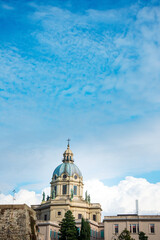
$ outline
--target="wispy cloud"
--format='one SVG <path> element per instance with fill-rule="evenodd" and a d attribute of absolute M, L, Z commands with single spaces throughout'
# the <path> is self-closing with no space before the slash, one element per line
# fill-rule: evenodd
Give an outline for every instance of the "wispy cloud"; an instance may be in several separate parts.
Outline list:
<path fill-rule="evenodd" d="M 10 10 L 14 10 L 14 7 L 10 5 L 6 4 L 1 4 L 1 6 L 3 9 Z"/>
<path fill-rule="evenodd" d="M 159 7 L 149 7 L 141 8 L 137 5 L 124 9 L 102 11 L 94 10 L 88 10 L 83 14 L 74 13 L 57 7 L 49 6 L 40 6 L 34 5 L 35 13 L 30 17 L 38 28 L 30 34 L 38 41 L 38 45 L 34 45 L 32 59 L 29 55 L 22 56 L 22 51 L 18 49 L 14 50 L 2 49 L 1 60 L 1 69 L 4 69 L 2 77 L 7 79 L 8 73 L 10 76 L 10 81 L 15 82 L 14 92 L 18 98 L 20 94 L 27 100 L 34 102 L 33 105 L 37 106 L 39 100 L 44 103 L 45 98 L 50 102 L 54 101 L 57 107 L 69 101 L 69 103 L 74 102 L 78 108 L 92 109 L 93 105 L 96 111 L 99 109 L 101 115 L 105 109 L 108 121 L 114 120 L 117 118 L 128 119 L 133 115 L 143 116 L 149 112 L 157 111 L 159 102 L 159 44 L 160 40 L 157 31 L 160 23 L 159 16 Z M 7 90 L 6 96 L 7 100 L 14 93 Z M 42 55 L 39 59 L 35 58 L 36 54 Z M 49 105 L 44 104 L 44 108 L 48 111 L 45 107 Z"/>
<path fill-rule="evenodd" d="M 85 178 L 95 175 L 102 179 L 123 175 L 128 172 L 146 171 L 160 169 L 158 161 L 160 155 L 159 148 L 159 128 L 154 118 L 159 120 L 160 62 L 160 39 L 158 31 L 160 24 L 159 6 L 144 6 L 135 2 L 132 6 L 125 6 L 115 9 L 102 10 L 91 8 L 80 12 L 57 4 L 37 3 L 27 4 L 22 1 L 23 10 L 21 15 L 20 7 L 9 13 L 9 18 L 4 17 L 5 27 L 1 29 L 0 63 L 0 95 L 1 101 L 0 108 L 1 152 L 2 180 L 9 184 L 17 170 L 21 173 L 13 179 L 16 186 L 22 182 L 30 182 L 29 179 L 33 176 L 32 180 L 39 184 L 41 173 L 45 180 L 43 184 L 49 181 L 52 172 L 50 166 L 54 157 L 53 170 L 59 162 L 63 151 L 62 142 L 69 136 L 74 139 L 75 152 Z M 8 172 L 8 164 L 12 173 Z M 39 170 L 35 169 L 37 165 Z M 95 169 L 99 169 L 98 173 Z"/>
<path fill-rule="evenodd" d="M 82 79 L 82 67 L 84 74 L 83 81 L 92 83 L 94 78 L 95 91 L 98 93 L 97 97 L 99 102 L 103 101 L 105 107 L 107 95 L 113 107 L 120 107 L 123 113 L 122 104 L 118 104 L 119 99 L 124 102 L 126 109 L 126 114 L 130 112 L 130 104 L 134 103 L 137 108 L 137 114 L 140 114 L 136 101 L 139 100 L 143 106 L 141 113 L 153 106 L 148 104 L 159 103 L 159 77 L 160 73 L 159 68 L 159 46 L 160 40 L 157 31 L 160 23 L 159 14 L 159 7 L 148 7 L 140 8 L 138 4 L 126 9 L 110 10 L 105 11 L 89 10 L 83 15 L 74 14 L 68 11 L 53 7 L 47 8 L 44 7 L 38 8 L 34 16 L 37 21 L 41 21 L 43 29 L 43 33 L 35 33 L 35 35 L 43 46 L 54 54 L 60 56 L 63 62 L 67 62 L 70 72 L 70 66 L 72 63 L 72 75 L 76 70 L 79 75 L 79 79 Z M 116 94 L 110 94 L 106 89 L 108 85 L 117 90 Z M 86 73 L 86 67 L 90 69 L 89 74 Z M 93 92 L 90 98 L 94 103 Z M 71 75 L 70 83 L 73 83 Z M 80 87 L 83 83 L 79 82 Z"/>

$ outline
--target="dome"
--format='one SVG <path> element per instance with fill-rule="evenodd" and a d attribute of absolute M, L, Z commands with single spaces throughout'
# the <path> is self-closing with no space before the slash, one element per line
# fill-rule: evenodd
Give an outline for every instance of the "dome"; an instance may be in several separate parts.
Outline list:
<path fill-rule="evenodd" d="M 58 166 L 57 167 L 54 171 L 53 173 L 53 177 L 54 175 L 61 176 L 63 172 L 64 173 L 67 173 L 67 175 L 72 176 L 75 174 L 76 174 L 80 177 L 82 176 L 81 172 L 77 166 L 73 163 L 68 163 L 64 162 Z"/>

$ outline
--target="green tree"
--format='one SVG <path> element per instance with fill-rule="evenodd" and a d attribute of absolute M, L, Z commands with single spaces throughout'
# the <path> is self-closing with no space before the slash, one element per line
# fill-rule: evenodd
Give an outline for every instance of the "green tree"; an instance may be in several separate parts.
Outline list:
<path fill-rule="evenodd" d="M 77 240 L 79 238 L 78 233 L 77 226 L 76 228 L 75 218 L 73 216 L 71 211 L 69 210 L 65 213 L 65 217 L 62 220 L 60 224 L 60 230 L 59 237 L 60 235 L 60 240 Z"/>
<path fill-rule="evenodd" d="M 148 240 L 148 236 L 146 236 L 144 232 L 139 232 L 139 240 Z"/>
<path fill-rule="evenodd" d="M 118 238 L 120 240 L 134 240 L 131 236 L 129 231 L 126 229 L 124 229 L 121 233 Z"/>
<path fill-rule="evenodd" d="M 88 221 L 86 219 L 86 221 L 82 218 L 81 224 L 80 239 L 81 240 L 90 240 L 90 225 Z"/>

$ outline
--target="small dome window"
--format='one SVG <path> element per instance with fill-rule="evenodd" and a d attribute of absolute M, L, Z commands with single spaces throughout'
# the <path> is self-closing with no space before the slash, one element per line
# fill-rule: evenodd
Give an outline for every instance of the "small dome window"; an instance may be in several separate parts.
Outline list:
<path fill-rule="evenodd" d="M 66 179 L 67 177 L 67 175 L 65 173 L 63 176 L 63 179 Z"/>
<path fill-rule="evenodd" d="M 55 181 L 57 178 L 56 174 L 54 177 Z"/>
<path fill-rule="evenodd" d="M 75 174 L 74 179 L 77 179 L 77 175 L 76 176 Z"/>

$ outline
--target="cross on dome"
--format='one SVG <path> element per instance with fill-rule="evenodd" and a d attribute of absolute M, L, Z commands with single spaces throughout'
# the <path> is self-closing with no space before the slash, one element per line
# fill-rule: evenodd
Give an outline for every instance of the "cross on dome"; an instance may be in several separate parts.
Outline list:
<path fill-rule="evenodd" d="M 67 147 L 71 146 L 69 144 L 69 143 L 71 140 L 69 138 L 67 139 L 68 143 Z"/>

